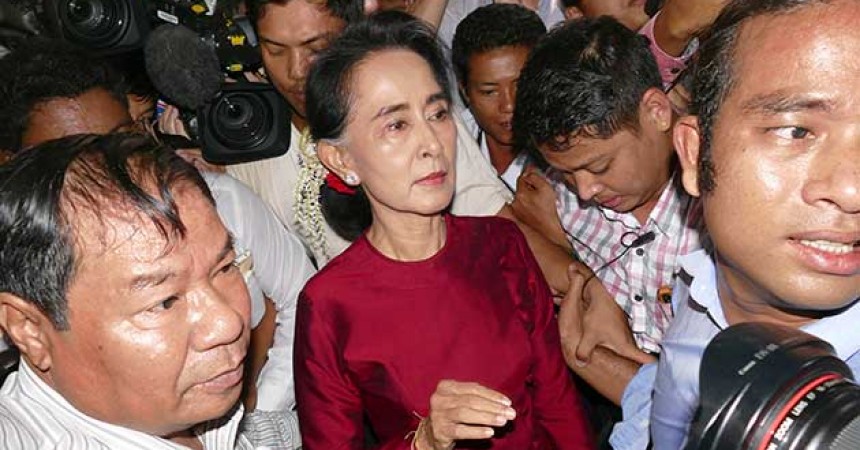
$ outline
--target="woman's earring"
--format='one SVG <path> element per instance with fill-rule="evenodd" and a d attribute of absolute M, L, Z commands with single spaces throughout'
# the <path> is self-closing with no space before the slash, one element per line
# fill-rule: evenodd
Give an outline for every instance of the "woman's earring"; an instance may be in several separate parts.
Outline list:
<path fill-rule="evenodd" d="M 357 175 L 353 172 L 348 172 L 345 176 L 344 180 L 346 183 L 350 185 L 355 186 L 359 184 L 359 180 Z"/>

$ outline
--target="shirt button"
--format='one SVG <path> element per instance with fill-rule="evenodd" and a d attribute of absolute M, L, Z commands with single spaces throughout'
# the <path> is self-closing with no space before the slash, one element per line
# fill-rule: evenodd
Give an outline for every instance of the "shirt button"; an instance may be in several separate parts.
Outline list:
<path fill-rule="evenodd" d="M 636 255 L 641 256 L 643 256 L 645 252 L 644 253 L 644 249 L 640 248 L 637 248 L 635 251 Z"/>
<path fill-rule="evenodd" d="M 641 295 L 637 294 L 635 295 L 634 296 L 634 300 L 638 302 L 640 302 L 644 299 L 643 298 Z"/>

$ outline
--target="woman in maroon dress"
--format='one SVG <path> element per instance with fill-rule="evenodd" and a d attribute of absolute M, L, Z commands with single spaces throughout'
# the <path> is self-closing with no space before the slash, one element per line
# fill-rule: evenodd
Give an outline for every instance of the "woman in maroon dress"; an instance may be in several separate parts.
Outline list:
<path fill-rule="evenodd" d="M 331 172 L 322 193 L 322 208 L 333 229 L 355 242 L 308 283 L 299 301 L 295 348 L 295 376 L 301 429 L 305 450 L 364 448 L 365 417 L 383 449 L 448 449 L 452 448 L 531 449 L 592 449 L 591 436 L 562 356 L 550 291 L 518 228 L 506 219 L 457 217 L 445 213 L 454 192 L 456 134 L 445 62 L 431 29 L 398 14 L 384 13 L 349 28 L 315 63 L 308 78 L 307 117 L 320 160 Z"/>

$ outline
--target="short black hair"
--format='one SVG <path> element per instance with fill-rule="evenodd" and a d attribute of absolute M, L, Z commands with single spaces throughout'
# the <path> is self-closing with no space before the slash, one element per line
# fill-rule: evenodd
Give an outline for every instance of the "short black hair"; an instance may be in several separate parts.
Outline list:
<path fill-rule="evenodd" d="M 649 88 L 662 88 L 660 74 L 646 38 L 628 29 L 612 17 L 604 16 L 596 19 L 581 19 L 569 22 L 549 32 L 534 48 L 520 75 L 513 121 L 514 144 L 519 151 L 528 151 L 537 163 L 546 164 L 537 147 L 550 144 L 553 151 L 568 150 L 571 137 L 609 138 L 622 129 L 638 130 L 639 108 L 642 97 Z"/>
<path fill-rule="evenodd" d="M 85 51 L 62 41 L 43 38 L 35 38 L 20 44 L 9 54 L 0 60 L 0 113 L 0 148 L 14 152 L 20 149 L 23 134 L 29 125 L 30 114 L 35 107 L 42 103 L 59 98 L 74 98 L 94 89 L 103 89 L 111 94 L 124 105 L 128 105 L 121 77 L 105 62 L 90 55 Z"/>
<path fill-rule="evenodd" d="M 534 11 L 516 4 L 500 4 L 494 3 L 476 9 L 464 18 L 457 26 L 452 45 L 452 59 L 454 68 L 460 82 L 466 84 L 468 80 L 469 60 L 473 55 L 498 48 L 512 46 L 524 46 L 531 49 L 546 32 L 546 26 L 538 15 Z"/>
<path fill-rule="evenodd" d="M 352 23 L 361 20 L 364 16 L 364 0 L 304 0 L 310 3 L 315 3 L 324 5 L 334 16 L 343 20 L 347 23 Z M 265 7 L 270 4 L 285 5 L 291 1 L 296 0 L 246 0 L 252 23 L 256 26 L 260 17 L 265 14 Z"/>
<path fill-rule="evenodd" d="M 579 8 L 581 4 L 581 0 L 560 0 L 561 5 L 566 8 L 575 7 Z"/>
<path fill-rule="evenodd" d="M 59 331 L 68 329 L 68 306 L 66 294 L 74 276 L 81 252 L 75 245 L 77 234 L 75 216 L 83 212 L 97 213 L 100 217 L 111 211 L 150 219 L 169 243 L 184 236 L 185 229 L 174 200 L 174 193 L 178 186 L 191 186 L 198 189 L 214 207 L 214 201 L 206 184 L 196 169 L 176 155 L 174 150 L 161 145 L 148 136 L 139 134 L 114 134 L 110 135 L 77 135 L 46 142 L 20 153 L 8 163 L 0 166 L 0 293 L 10 293 L 37 306 Z"/>
<path fill-rule="evenodd" d="M 728 4 L 701 37 L 701 43 L 693 69 L 691 114 L 696 115 L 700 127 L 699 172 L 698 180 L 700 192 L 709 193 L 715 186 L 711 147 L 714 124 L 724 101 L 736 84 L 735 76 L 737 39 L 743 24 L 755 17 L 790 13 L 804 7 L 829 3 L 831 0 L 735 0 Z"/>
<path fill-rule="evenodd" d="M 449 80 L 447 61 L 434 31 L 421 21 L 406 13 L 392 10 L 371 14 L 367 20 L 349 26 L 340 37 L 316 59 L 309 72 L 306 85 L 306 97 L 307 119 L 312 137 L 317 141 L 336 141 L 341 140 L 350 116 L 350 111 L 354 98 L 352 78 L 356 68 L 371 55 L 385 50 L 400 49 L 411 51 L 426 61 L 447 100 L 451 101 L 451 84 Z M 353 241 L 369 227 L 372 219 L 369 202 L 363 190 L 359 187 L 354 195 L 339 194 L 324 185 L 321 190 L 321 205 L 325 218 L 334 231 L 346 240 Z"/>

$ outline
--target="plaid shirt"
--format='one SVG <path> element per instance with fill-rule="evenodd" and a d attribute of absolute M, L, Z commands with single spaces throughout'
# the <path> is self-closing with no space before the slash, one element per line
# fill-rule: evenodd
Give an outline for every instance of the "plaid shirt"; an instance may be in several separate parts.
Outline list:
<path fill-rule="evenodd" d="M 597 272 L 597 276 L 627 315 L 634 339 L 642 350 L 657 353 L 664 332 L 672 318 L 670 296 L 658 296 L 658 291 L 671 292 L 674 277 L 679 269 L 679 257 L 701 248 L 700 237 L 702 224 L 700 202 L 683 192 L 677 175 L 666 186 L 644 226 L 630 213 L 620 213 L 600 207 L 592 203 L 582 203 L 573 191 L 568 189 L 559 173 L 550 171 L 549 178 L 556 191 L 558 215 L 577 257 L 594 271 L 616 258 L 620 258 Z M 656 238 L 636 248 L 627 248 L 635 238 L 651 231 Z"/>

